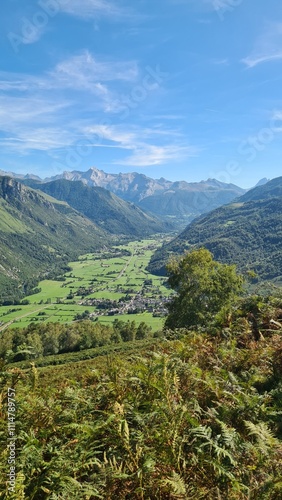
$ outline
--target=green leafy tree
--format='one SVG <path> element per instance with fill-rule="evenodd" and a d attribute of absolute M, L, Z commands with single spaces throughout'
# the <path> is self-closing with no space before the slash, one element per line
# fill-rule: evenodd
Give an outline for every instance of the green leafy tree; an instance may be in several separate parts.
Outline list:
<path fill-rule="evenodd" d="M 169 305 L 169 314 L 165 323 L 165 327 L 173 329 L 183 327 L 190 327 L 205 326 L 219 313 L 224 309 L 228 308 L 234 299 L 242 289 L 243 278 L 236 273 L 236 267 L 233 265 L 222 264 L 214 260 L 212 255 L 207 249 L 202 248 L 191 251 L 179 259 L 173 258 L 167 266 L 169 285 L 176 291 L 176 295 Z"/>
<path fill-rule="evenodd" d="M 152 331 L 152 328 L 147 324 L 143 321 L 139 324 L 139 325 L 136 332 L 136 340 L 144 339 L 150 335 Z"/>

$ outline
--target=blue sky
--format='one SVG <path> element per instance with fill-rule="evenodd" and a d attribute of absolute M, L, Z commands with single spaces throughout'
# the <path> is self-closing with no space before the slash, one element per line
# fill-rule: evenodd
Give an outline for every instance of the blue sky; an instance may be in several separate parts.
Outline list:
<path fill-rule="evenodd" d="M 0 169 L 20 173 L 33 173 L 42 177 L 55 175 L 65 170 L 86 170 L 93 166 L 112 173 L 138 171 L 151 177 L 192 182 L 212 178 L 250 188 L 262 177 L 272 178 L 281 175 L 282 123 L 282 6 L 275 0 L 124 0 L 4 0 L 1 11 L 0 138 L 1 150 Z"/>

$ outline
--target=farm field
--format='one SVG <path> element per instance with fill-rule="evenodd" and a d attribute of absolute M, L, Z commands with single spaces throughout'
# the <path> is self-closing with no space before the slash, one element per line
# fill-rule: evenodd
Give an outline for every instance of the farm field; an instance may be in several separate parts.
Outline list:
<path fill-rule="evenodd" d="M 165 285 L 165 278 L 152 275 L 145 270 L 152 254 L 160 245 L 162 241 L 158 238 L 131 242 L 126 245 L 120 245 L 91 254 L 82 255 L 77 262 L 70 262 L 71 271 L 55 280 L 44 280 L 38 284 L 39 292 L 26 297 L 29 303 L 25 305 L 5 306 L 0 306 L 0 331 L 8 327 L 18 327 L 23 328 L 32 322 L 71 322 L 76 319 L 87 318 L 105 323 L 113 322 L 115 319 L 135 321 L 137 325 L 144 320 L 155 331 L 162 328 L 164 320 L 165 305 L 171 292 Z"/>

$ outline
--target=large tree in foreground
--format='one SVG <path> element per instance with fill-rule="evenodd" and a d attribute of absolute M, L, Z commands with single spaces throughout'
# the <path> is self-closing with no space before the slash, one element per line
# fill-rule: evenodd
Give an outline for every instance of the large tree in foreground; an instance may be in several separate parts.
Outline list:
<path fill-rule="evenodd" d="M 222 310 L 231 305 L 232 301 L 238 294 L 242 290 L 243 278 L 236 273 L 236 267 L 233 265 L 222 264 L 214 260 L 212 255 L 207 249 L 202 248 L 191 251 L 180 258 L 174 258 L 167 264 L 168 280 L 170 287 L 175 290 L 176 294 L 169 306 L 169 314 L 165 323 L 165 327 L 173 329 L 181 327 L 190 327 L 205 326 Z"/>

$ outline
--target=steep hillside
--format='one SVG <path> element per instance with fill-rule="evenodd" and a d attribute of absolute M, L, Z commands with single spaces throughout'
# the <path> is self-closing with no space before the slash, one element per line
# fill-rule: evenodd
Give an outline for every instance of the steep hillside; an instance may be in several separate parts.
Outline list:
<path fill-rule="evenodd" d="M 282 256 L 281 252 L 282 240 L 282 176 L 262 186 L 258 186 L 242 196 L 233 203 L 217 209 L 205 216 L 202 216 L 189 225 L 180 235 L 154 255 L 149 266 L 150 272 L 164 273 L 165 262 L 171 253 L 181 253 L 189 248 L 202 246 L 209 249 L 217 260 L 228 263 L 236 263 L 241 271 L 254 270 L 261 279 L 272 279 L 282 277 Z"/>
<path fill-rule="evenodd" d="M 65 179 L 61 179 L 52 182 L 39 184 L 31 181 L 27 181 L 29 185 L 41 190 L 59 200 L 65 201 L 71 206 L 82 213 L 102 228 L 112 234 L 116 234 L 136 237 L 140 237 L 168 230 L 168 226 L 153 216 L 149 215 L 132 203 L 128 203 L 104 188 L 87 186 L 80 181 L 76 181 L 72 182 Z"/>
<path fill-rule="evenodd" d="M 27 187 L 15 180 L 7 177 L 0 177 L 0 302 L 13 298 L 22 296 L 36 284 L 39 276 L 57 272 L 65 266 L 67 262 L 79 254 L 96 249 L 106 243 L 108 238 L 105 233 L 88 219 L 64 203 L 60 202 Z"/>
<path fill-rule="evenodd" d="M 282 176 L 277 178 L 273 179 L 262 185 L 258 185 L 258 186 L 250 190 L 239 198 L 241 202 L 254 201 L 258 201 L 262 200 L 271 199 L 275 197 L 282 199 Z"/>

